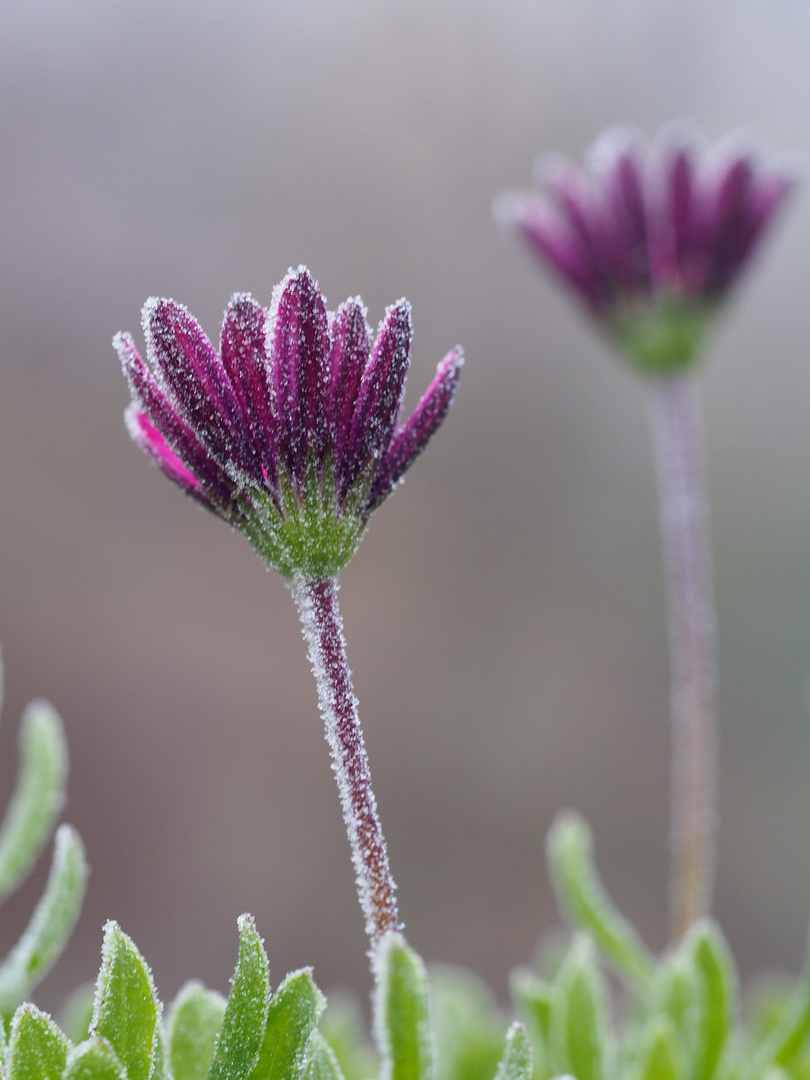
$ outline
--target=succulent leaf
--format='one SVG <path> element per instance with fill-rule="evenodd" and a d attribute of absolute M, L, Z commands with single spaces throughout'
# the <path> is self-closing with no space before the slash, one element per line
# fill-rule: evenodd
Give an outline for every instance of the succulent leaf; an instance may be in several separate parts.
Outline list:
<path fill-rule="evenodd" d="M 531 1080 L 532 1074 L 532 1054 L 531 1047 L 526 1030 L 521 1024 L 516 1022 L 510 1028 L 507 1034 L 505 1050 L 497 1069 L 495 1080 Z"/>
<path fill-rule="evenodd" d="M 209 1080 L 245 1080 L 254 1068 L 264 1040 L 270 995 L 268 963 L 262 942 L 251 916 L 243 914 L 238 920 L 240 939 L 238 959 L 219 1035 L 208 1074 Z"/>
<path fill-rule="evenodd" d="M 303 970 L 288 975 L 270 1001 L 264 1038 L 258 1060 L 250 1075 L 250 1080 L 298 1080 L 306 1068 L 310 1040 L 325 1007 L 325 999 L 313 981 L 310 970 Z"/>
<path fill-rule="evenodd" d="M 7 1066 L 8 1080 L 61 1080 L 67 1061 L 70 1044 L 58 1026 L 44 1013 L 31 1004 L 25 1004 L 17 1010 L 12 1021 Z"/>
<path fill-rule="evenodd" d="M 210 991 L 197 982 L 189 982 L 179 992 L 169 1011 L 167 1030 L 169 1071 L 174 1080 L 205 1080 L 211 1065 L 215 1044 L 222 1026 L 226 1005 L 225 999 L 216 992 Z"/>
<path fill-rule="evenodd" d="M 382 940 L 375 958 L 376 987 L 374 1011 L 377 1042 L 382 1062 L 380 1073 L 382 1080 L 433 1080 L 434 1067 L 426 973 L 422 961 L 397 932 L 390 932 Z"/>

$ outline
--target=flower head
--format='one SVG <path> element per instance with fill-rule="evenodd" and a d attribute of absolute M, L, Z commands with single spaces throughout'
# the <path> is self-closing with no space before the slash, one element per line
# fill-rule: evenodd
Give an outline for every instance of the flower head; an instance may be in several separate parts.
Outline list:
<path fill-rule="evenodd" d="M 290 578 L 298 573 L 309 579 L 333 576 L 353 555 L 373 510 L 386 498 L 441 424 L 455 394 L 463 358 L 460 347 L 453 350 L 439 363 L 437 375 L 405 424 L 399 421 L 412 337 L 410 304 L 403 299 L 388 308 L 372 344 L 362 300 L 351 297 L 332 314 L 309 271 L 299 266 L 276 287 L 269 312 L 247 294 L 234 294 L 223 318 L 219 354 L 186 308 L 170 299 L 151 299 L 144 305 L 142 322 L 147 346 L 147 362 L 140 357 L 129 334 L 119 333 L 114 340 L 134 398 L 125 415 L 131 437 L 181 489 L 245 534 L 265 562 Z"/>
<path fill-rule="evenodd" d="M 694 361 L 708 320 L 749 261 L 768 225 L 794 185 L 792 179 L 779 169 L 762 166 L 752 148 L 730 139 L 710 150 L 695 135 L 669 129 L 652 146 L 630 131 L 611 129 L 592 147 L 587 170 L 560 156 L 541 161 L 541 192 L 503 194 L 495 203 L 495 214 L 503 224 L 516 230 L 540 258 L 564 281 L 633 363 L 646 374 L 665 375 L 685 369 Z"/>

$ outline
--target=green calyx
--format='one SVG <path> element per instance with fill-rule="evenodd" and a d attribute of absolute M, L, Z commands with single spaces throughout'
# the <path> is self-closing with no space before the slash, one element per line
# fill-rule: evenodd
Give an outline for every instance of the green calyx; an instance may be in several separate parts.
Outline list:
<path fill-rule="evenodd" d="M 626 303 L 618 307 L 609 321 L 609 331 L 614 344 L 634 369 L 646 377 L 666 377 L 682 374 L 692 369 L 699 359 L 711 312 L 703 305 L 698 305 L 675 295 L 665 295 L 638 303 Z"/>
<path fill-rule="evenodd" d="M 309 580 L 335 576 L 354 554 L 365 530 L 368 518 L 362 512 L 371 479 L 362 473 L 341 505 L 337 498 L 333 463 L 329 458 L 320 472 L 313 463 L 308 470 L 300 491 L 296 490 L 288 476 L 281 474 L 279 478 L 281 513 L 266 490 L 256 487 L 247 488 L 243 521 L 234 523 L 247 537 L 254 549 L 267 565 L 289 579 L 298 574 Z"/>

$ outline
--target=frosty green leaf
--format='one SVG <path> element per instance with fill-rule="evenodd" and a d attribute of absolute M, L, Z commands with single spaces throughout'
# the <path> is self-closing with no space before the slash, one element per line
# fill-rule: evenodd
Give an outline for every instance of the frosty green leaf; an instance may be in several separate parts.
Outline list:
<path fill-rule="evenodd" d="M 696 926 L 687 939 L 694 969 L 697 998 L 694 1022 L 696 1040 L 692 1076 L 693 1080 L 709 1080 L 715 1074 L 730 1033 L 735 1013 L 737 979 L 732 959 L 724 939 L 716 926 L 708 921 Z"/>
<path fill-rule="evenodd" d="M 647 993 L 653 986 L 655 964 L 632 925 L 617 909 L 603 888 L 593 862 L 591 832 L 584 819 L 569 810 L 558 816 L 548 836 L 547 851 L 552 877 L 559 905 L 575 925 L 590 932 L 600 947 L 622 975 L 638 989 Z"/>
<path fill-rule="evenodd" d="M 64 804 L 68 764 L 67 750 L 62 721 L 49 703 L 40 700 L 31 703 L 24 712 L 19 732 L 19 773 L 16 788 L 0 829 L 0 902 L 13 891 L 31 869 L 42 849 Z"/>
<path fill-rule="evenodd" d="M 400 934 L 391 932 L 382 939 L 376 958 L 375 1026 L 378 1046 L 382 1059 L 380 1075 L 383 1080 L 432 1080 L 434 1073 L 433 1050 L 431 1039 L 427 979 L 423 963 Z"/>
<path fill-rule="evenodd" d="M 530 971 L 522 969 L 515 972 L 511 980 L 512 995 L 528 1026 L 534 1046 L 534 1074 L 537 1079 L 551 1076 L 550 1059 L 550 1039 L 552 1008 L 554 995 L 551 985 Z"/>
<path fill-rule="evenodd" d="M 682 1057 L 673 1023 L 666 1017 L 659 1016 L 655 1018 L 643 1040 L 636 1080 L 680 1080 L 683 1074 Z"/>
<path fill-rule="evenodd" d="M 316 1030 L 311 1037 L 309 1057 L 305 1075 L 306 1080 L 344 1080 L 343 1074 L 338 1063 L 335 1053 L 320 1033 Z"/>
<path fill-rule="evenodd" d="M 31 1004 L 25 1004 L 18 1009 L 14 1016 L 11 1028 L 7 1070 L 8 1080 L 60 1080 L 66 1065 L 69 1048 L 69 1042 L 57 1025 L 44 1013 Z"/>
<path fill-rule="evenodd" d="M 161 1009 L 155 990 L 151 974 L 142 956 L 130 938 L 122 932 L 116 923 L 110 921 L 105 928 L 101 968 L 97 980 L 91 1031 L 107 1040 L 125 1069 L 129 1080 L 148 1080 L 154 1071 L 157 1054 L 158 1025 Z"/>
<path fill-rule="evenodd" d="M 77 1046 L 68 1056 L 66 1068 L 62 1080 L 128 1080 L 126 1073 L 109 1042 L 101 1037 L 94 1037 Z"/>
<path fill-rule="evenodd" d="M 315 984 L 308 969 L 288 974 L 270 1001 L 264 1038 L 258 1060 L 250 1076 L 250 1080 L 298 1080 L 306 1066 L 309 1043 L 325 1007 L 325 999 Z"/>
<path fill-rule="evenodd" d="M 56 833 L 52 865 L 45 890 L 21 939 L 0 967 L 0 1015 L 9 1016 L 40 980 L 45 976 L 61 953 L 78 917 L 84 895 L 88 871 L 82 843 L 76 831 L 68 825 L 62 825 Z"/>
<path fill-rule="evenodd" d="M 221 1028 L 226 1007 L 225 999 L 219 994 L 208 990 L 198 982 L 189 982 L 180 991 L 170 1009 L 167 1028 L 169 1071 L 174 1080 L 205 1080 L 212 1061 L 215 1044 Z"/>
<path fill-rule="evenodd" d="M 532 1056 L 531 1047 L 526 1030 L 521 1024 L 516 1022 L 512 1024 L 507 1034 L 505 1050 L 497 1069 L 495 1080 L 531 1080 L 532 1072 Z"/>
<path fill-rule="evenodd" d="M 261 939 L 251 916 L 243 914 L 238 921 L 240 940 L 238 959 L 220 1033 L 208 1074 L 209 1080 L 241 1080 L 249 1076 L 256 1063 L 264 1039 L 270 995 L 268 963 Z"/>
<path fill-rule="evenodd" d="M 605 1073 L 608 1032 L 606 1016 L 605 989 L 597 964 L 593 940 L 585 934 L 577 934 L 559 971 L 555 985 L 555 999 L 552 1013 L 551 1034 L 553 1061 L 557 1072 L 570 1073 L 579 1080 L 603 1080 Z"/>

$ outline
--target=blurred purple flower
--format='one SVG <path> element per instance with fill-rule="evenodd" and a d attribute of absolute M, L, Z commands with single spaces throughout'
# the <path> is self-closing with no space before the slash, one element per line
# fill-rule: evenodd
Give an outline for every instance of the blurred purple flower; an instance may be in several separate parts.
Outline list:
<path fill-rule="evenodd" d="M 301 266 L 275 288 L 269 313 L 247 294 L 234 294 L 223 318 L 219 355 L 189 311 L 172 300 L 151 298 L 144 307 L 142 320 L 147 346 L 147 363 L 139 356 L 130 334 L 120 333 L 114 339 L 134 399 L 125 414 L 131 437 L 181 489 L 245 534 L 267 563 L 289 577 L 299 572 L 309 579 L 331 576 L 353 555 L 372 512 L 395 486 L 441 424 L 455 395 L 463 356 L 458 346 L 440 362 L 435 378 L 408 421 L 399 423 L 412 336 L 410 304 L 402 299 L 387 309 L 372 349 L 366 311 L 359 298 L 350 298 L 331 314 L 310 272 Z"/>
<path fill-rule="evenodd" d="M 650 374 L 667 374 L 687 367 L 695 357 L 707 320 L 743 271 L 773 218 L 794 185 L 794 180 L 778 167 L 761 164 L 752 147 L 730 137 L 712 150 L 697 135 L 669 128 L 651 145 L 632 132 L 617 129 L 607 130 L 590 151 L 587 170 L 559 156 L 540 160 L 541 191 L 529 193 L 506 192 L 495 201 L 496 219 L 517 232 L 583 302 L 590 313 L 637 365 Z"/>

